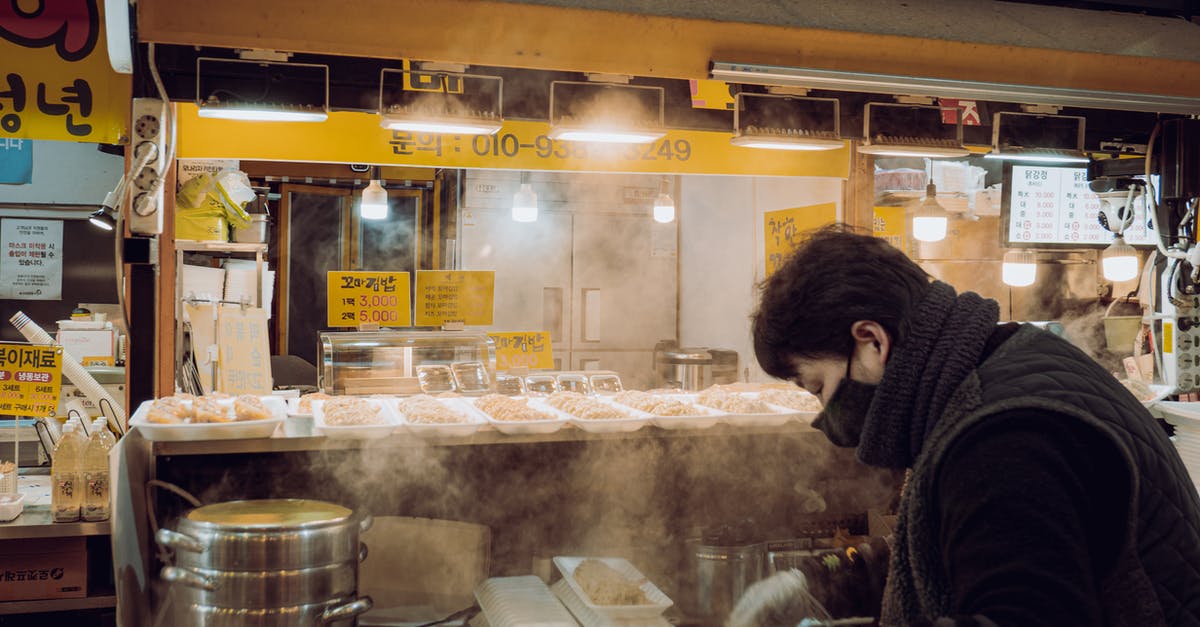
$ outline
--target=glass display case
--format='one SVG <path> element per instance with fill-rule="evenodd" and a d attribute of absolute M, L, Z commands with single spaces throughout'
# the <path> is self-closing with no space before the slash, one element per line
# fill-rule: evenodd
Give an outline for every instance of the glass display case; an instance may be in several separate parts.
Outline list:
<path fill-rule="evenodd" d="M 484 333 L 464 331 L 383 331 L 368 332 L 351 331 L 339 332 L 324 332 L 319 335 L 321 355 L 318 384 L 322 391 L 329 394 L 403 394 L 453 392 L 468 394 L 482 394 L 493 390 L 495 378 L 494 341 Z"/>

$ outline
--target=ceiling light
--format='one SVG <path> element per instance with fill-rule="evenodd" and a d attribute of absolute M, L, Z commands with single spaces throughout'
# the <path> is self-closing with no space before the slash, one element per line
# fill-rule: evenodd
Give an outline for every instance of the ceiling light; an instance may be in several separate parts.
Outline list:
<path fill-rule="evenodd" d="M 653 142 L 665 136 L 664 117 L 665 89 L 656 87 L 606 83 L 570 81 L 552 81 L 550 91 L 549 138 L 564 141 L 643 144 Z"/>
<path fill-rule="evenodd" d="M 741 147 L 786 150 L 828 150 L 842 148 L 846 145 L 840 137 L 839 100 L 831 98 L 816 98 L 787 94 L 758 94 L 743 92 L 736 94 L 734 101 L 734 135 L 730 144 Z"/>
<path fill-rule="evenodd" d="M 913 219 L 913 237 L 924 242 L 937 242 L 945 239 L 948 225 L 948 217 L 945 210 L 936 200 L 936 186 L 931 181 L 927 186 L 926 195 L 917 209 Z"/>
<path fill-rule="evenodd" d="M 201 57 L 196 60 L 196 102 L 199 117 L 246 121 L 277 122 L 322 122 L 328 120 L 329 104 L 329 69 L 327 65 L 284 62 L 264 58 L 244 59 L 226 59 Z"/>
<path fill-rule="evenodd" d="M 378 110 L 381 115 L 381 126 L 387 129 L 420 133 L 467 135 L 485 135 L 497 133 L 503 127 L 503 81 L 501 77 L 468 74 L 462 72 L 383 69 L 381 73 Z M 417 76 L 425 87 L 418 90 L 410 88 L 408 82 Z"/>
<path fill-rule="evenodd" d="M 382 220 L 387 218 L 389 214 L 388 194 L 381 184 L 379 167 L 375 166 L 372 173 L 373 177 L 366 188 L 362 191 L 360 202 L 360 218 L 368 220 Z"/>
<path fill-rule="evenodd" d="M 1102 272 L 1105 279 L 1109 281 L 1118 282 L 1128 281 L 1137 277 L 1139 263 L 1136 250 L 1126 242 L 1122 236 L 1118 235 L 1109 246 L 1103 251 L 1101 256 Z"/>
<path fill-rule="evenodd" d="M 528 173 L 522 173 L 522 180 L 519 190 L 513 194 L 512 219 L 517 222 L 535 222 L 538 217 L 538 212 L 537 195 L 532 189 Z"/>
<path fill-rule="evenodd" d="M 1047 149 L 1037 150 L 990 152 L 984 155 L 984 159 L 1022 161 L 1034 163 L 1081 164 L 1086 164 L 1091 161 L 1085 154 L 1068 151 L 1059 151 Z"/>
<path fill-rule="evenodd" d="M 107 209 L 102 207 L 89 215 L 88 219 L 91 224 L 105 231 L 111 231 L 115 230 L 115 218 L 109 213 Z"/>
<path fill-rule="evenodd" d="M 1035 282 L 1037 269 L 1036 256 L 1032 251 L 1020 250 L 1010 250 L 1005 253 L 1002 262 L 1002 282 L 1013 287 L 1027 287 Z"/>
<path fill-rule="evenodd" d="M 663 176 L 660 185 L 660 192 L 656 198 L 653 205 L 653 219 L 659 223 L 670 223 L 674 221 L 676 213 L 675 203 L 672 198 L 668 193 L 669 179 Z"/>
<path fill-rule="evenodd" d="M 243 121 L 284 122 L 322 122 L 327 120 L 328 115 L 325 111 L 311 110 L 242 106 L 228 106 L 211 103 L 205 103 L 200 105 L 198 112 L 199 117 Z"/>
<path fill-rule="evenodd" d="M 932 105 L 915 105 L 871 102 L 865 105 L 863 143 L 858 149 L 860 153 L 881 156 L 938 158 L 950 158 L 966 156 L 971 152 L 963 145 L 962 136 L 961 116 L 956 115 L 954 125 L 943 122 L 943 107 Z"/>
<path fill-rule="evenodd" d="M 1084 151 L 1085 118 L 1078 116 L 1067 116 L 1041 113 L 999 112 L 994 116 L 993 127 L 992 151 L 984 157 L 990 159 L 1014 160 L 1038 163 L 1070 163 L 1085 164 L 1090 161 Z"/>

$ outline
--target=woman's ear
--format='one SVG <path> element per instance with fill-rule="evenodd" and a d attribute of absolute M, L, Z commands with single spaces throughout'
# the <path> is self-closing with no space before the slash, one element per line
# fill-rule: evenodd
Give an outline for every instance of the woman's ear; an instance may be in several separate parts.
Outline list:
<path fill-rule="evenodd" d="M 867 349 L 867 354 L 877 356 L 880 370 L 886 362 L 891 349 L 891 339 L 885 329 L 878 322 L 867 320 L 862 320 L 854 323 L 850 329 L 857 346 Z"/>

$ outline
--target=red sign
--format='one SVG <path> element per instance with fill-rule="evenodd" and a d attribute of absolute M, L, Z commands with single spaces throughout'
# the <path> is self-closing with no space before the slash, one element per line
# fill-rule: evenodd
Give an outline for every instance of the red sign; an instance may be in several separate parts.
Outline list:
<path fill-rule="evenodd" d="M 943 107 L 942 114 L 943 123 L 948 124 L 955 124 L 961 112 L 963 126 L 978 126 L 982 124 L 977 102 L 972 100 L 964 100 L 939 98 L 939 104 Z"/>

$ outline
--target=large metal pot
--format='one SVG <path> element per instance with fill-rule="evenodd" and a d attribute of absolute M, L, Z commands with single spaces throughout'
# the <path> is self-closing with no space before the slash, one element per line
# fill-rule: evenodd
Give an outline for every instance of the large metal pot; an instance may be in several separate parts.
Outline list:
<path fill-rule="evenodd" d="M 263 609 L 234 609 L 185 603 L 181 605 L 180 617 L 174 624 L 178 626 L 211 627 L 291 627 L 312 625 L 341 627 L 351 625 L 354 617 L 371 609 L 372 603 L 370 598 L 344 598 L 322 603 Z"/>
<path fill-rule="evenodd" d="M 316 603 L 355 595 L 357 585 L 357 561 L 302 569 L 271 571 L 229 571 L 165 566 L 160 573 L 163 580 L 180 584 L 175 590 L 177 601 L 206 606 L 255 609 L 287 607 Z"/>
<path fill-rule="evenodd" d="M 155 537 L 159 544 L 174 550 L 176 566 L 231 571 L 289 570 L 355 561 L 360 558 L 359 535 L 370 527 L 372 520 L 370 516 L 356 514 L 347 508 L 321 501 L 297 499 L 266 499 L 227 502 L 203 506 L 190 511 L 177 522 L 175 530 L 161 528 Z"/>
<path fill-rule="evenodd" d="M 764 577 L 765 545 L 760 543 L 728 544 L 716 540 L 706 539 L 691 543 L 695 582 L 693 607 L 689 608 L 696 616 L 725 619 L 747 587 Z"/>

